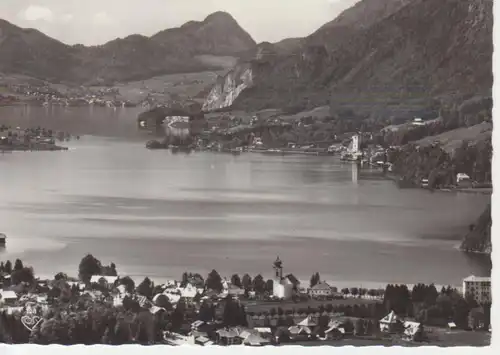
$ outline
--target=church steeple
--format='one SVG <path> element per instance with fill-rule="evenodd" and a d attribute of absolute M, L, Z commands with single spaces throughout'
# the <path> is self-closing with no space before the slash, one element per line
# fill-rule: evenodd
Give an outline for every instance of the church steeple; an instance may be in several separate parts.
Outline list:
<path fill-rule="evenodd" d="M 275 277 L 280 280 L 282 279 L 283 271 L 282 261 L 279 259 L 279 255 L 276 260 L 275 260 L 273 264 L 273 268 L 275 271 Z"/>

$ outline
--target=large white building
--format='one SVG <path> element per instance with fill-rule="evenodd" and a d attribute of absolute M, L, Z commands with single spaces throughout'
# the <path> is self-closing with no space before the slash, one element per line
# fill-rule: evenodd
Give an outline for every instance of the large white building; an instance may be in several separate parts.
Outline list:
<path fill-rule="evenodd" d="M 469 294 L 472 295 L 478 304 L 490 303 L 492 301 L 491 294 L 491 277 L 480 277 L 472 275 L 464 279 L 463 282 L 462 290 L 464 298 Z"/>
<path fill-rule="evenodd" d="M 354 135 L 352 138 L 352 144 L 350 148 L 351 152 L 354 153 L 358 153 L 360 150 L 360 136 L 358 135 Z"/>
<path fill-rule="evenodd" d="M 284 278 L 283 273 L 282 261 L 278 257 L 274 263 L 273 267 L 275 271 L 275 276 L 273 282 L 273 296 L 278 298 L 287 300 L 292 298 L 294 291 L 294 285 L 288 277 Z"/>

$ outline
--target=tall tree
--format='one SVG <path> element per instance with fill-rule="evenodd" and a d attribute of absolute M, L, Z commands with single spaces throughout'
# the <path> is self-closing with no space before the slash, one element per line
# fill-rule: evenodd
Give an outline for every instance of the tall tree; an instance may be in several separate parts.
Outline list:
<path fill-rule="evenodd" d="M 18 271 L 23 269 L 24 267 L 22 261 L 20 259 L 16 259 L 15 262 L 14 267 L 14 271 Z"/>
<path fill-rule="evenodd" d="M 426 289 L 425 293 L 425 297 L 424 302 L 428 305 L 434 305 L 439 294 L 434 284 L 430 284 Z"/>
<path fill-rule="evenodd" d="M 242 285 L 245 290 L 249 290 L 252 286 L 252 279 L 249 274 L 245 274 L 242 279 Z"/>
<path fill-rule="evenodd" d="M 268 279 L 266 282 L 266 291 L 272 294 L 274 289 L 274 282 L 276 282 L 271 279 Z"/>
<path fill-rule="evenodd" d="M 153 284 L 151 280 L 147 277 L 139 284 L 139 285 L 137 288 L 137 292 L 141 295 L 145 296 L 149 298 L 152 296 L 153 286 Z"/>
<path fill-rule="evenodd" d="M 4 266 L 4 270 L 7 274 L 11 274 L 12 272 L 12 262 L 11 264 L 10 260 L 7 260 Z"/>
<path fill-rule="evenodd" d="M 160 294 L 156 299 L 156 306 L 161 307 L 168 311 L 172 309 L 173 308 L 167 296 L 163 294 Z"/>
<path fill-rule="evenodd" d="M 184 322 L 185 318 L 185 314 L 186 308 L 185 302 L 181 299 L 178 303 L 172 315 L 171 320 L 172 324 L 172 328 L 174 331 L 178 331 L 181 327 Z"/>
<path fill-rule="evenodd" d="M 34 281 L 34 272 L 32 268 L 30 267 L 25 267 L 21 269 L 13 271 L 11 274 L 11 282 L 15 285 L 16 285 L 22 282 L 31 283 Z"/>
<path fill-rule="evenodd" d="M 209 274 L 206 280 L 206 286 L 207 288 L 215 291 L 220 292 L 222 291 L 222 279 L 218 272 L 216 270 L 212 270 Z"/>
<path fill-rule="evenodd" d="M 214 320 L 215 316 L 214 310 L 212 306 L 207 302 L 203 302 L 200 307 L 200 309 L 198 315 L 198 320 L 200 320 L 206 322 L 210 322 Z"/>
<path fill-rule="evenodd" d="M 365 333 L 365 327 L 364 320 L 360 318 L 358 318 L 355 324 L 355 333 L 357 336 L 364 335 Z"/>
<path fill-rule="evenodd" d="M 124 285 L 128 293 L 133 293 L 135 289 L 135 283 L 129 276 L 125 276 L 125 277 L 119 279 L 118 282 L 120 285 Z"/>
<path fill-rule="evenodd" d="M 67 274 L 63 273 L 64 272 L 60 272 L 58 273 L 54 276 L 54 280 L 67 280 L 68 278 Z"/>
<path fill-rule="evenodd" d="M 261 293 L 261 294 L 265 292 L 265 282 L 262 276 L 260 274 L 256 276 L 253 281 L 253 287 L 256 293 Z"/>
<path fill-rule="evenodd" d="M 240 278 L 238 275 L 239 274 L 233 274 L 231 277 L 231 284 L 233 284 L 235 286 L 240 287 L 242 286 Z"/>
<path fill-rule="evenodd" d="M 81 280 L 88 283 L 93 275 L 99 275 L 101 272 L 101 262 L 90 254 L 87 254 L 81 261 L 79 265 L 79 276 Z"/>
<path fill-rule="evenodd" d="M 189 276 L 187 272 L 184 272 L 182 275 L 180 286 L 181 287 L 186 287 L 187 283 L 188 285 L 189 280 Z"/>

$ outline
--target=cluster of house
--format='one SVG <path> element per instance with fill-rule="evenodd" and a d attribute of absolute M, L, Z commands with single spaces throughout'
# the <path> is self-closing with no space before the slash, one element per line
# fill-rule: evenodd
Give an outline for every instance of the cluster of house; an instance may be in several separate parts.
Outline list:
<path fill-rule="evenodd" d="M 16 96 L 12 95 L 6 95 L 0 94 L 0 105 L 7 105 L 12 104 L 18 101 L 18 99 Z"/>
<path fill-rule="evenodd" d="M 16 149 L 16 147 L 22 149 L 32 149 L 37 150 L 47 148 L 50 150 L 57 149 L 64 149 L 60 147 L 56 147 L 56 139 L 61 141 L 65 140 L 68 141 L 71 137 L 69 133 L 60 131 L 51 133 L 44 129 L 37 130 L 28 128 L 24 129 L 20 127 L 10 128 L 4 127 L 0 127 L 0 146 L 6 147 L 10 146 Z"/>
<path fill-rule="evenodd" d="M 290 322 L 284 322 L 285 316 L 276 314 L 265 317 L 260 314 L 246 314 L 248 327 L 223 327 L 219 321 L 205 322 L 198 320 L 186 325 L 189 329 L 182 334 L 167 332 L 163 333 L 165 342 L 172 345 L 189 344 L 207 345 L 212 343 L 224 345 L 240 344 L 253 346 L 262 345 L 284 341 L 321 340 L 337 339 L 351 333 L 355 335 L 357 331 L 350 320 L 341 314 L 323 311 L 309 314 L 301 313 L 295 314 L 290 318 Z M 189 278 L 188 282 L 168 281 L 160 286 L 161 290 L 150 299 L 134 291 L 128 292 L 126 285 L 121 284 L 118 276 L 108 276 L 94 275 L 90 280 L 90 285 L 97 285 L 101 287 L 90 287 L 81 281 L 68 281 L 69 286 L 78 289 L 82 295 L 94 300 L 104 301 L 116 307 L 124 306 L 125 297 L 136 300 L 142 308 L 148 309 L 153 315 L 166 310 L 159 301 L 160 297 L 165 296 L 174 309 L 181 300 L 190 308 L 197 310 L 205 300 L 220 307 L 229 296 L 239 303 L 244 295 L 250 299 L 257 297 L 254 291 L 246 293 L 244 289 L 223 279 L 221 292 L 205 289 L 202 280 L 196 280 L 195 276 Z M 311 287 L 303 287 L 298 279 L 291 274 L 283 276 L 283 263 L 278 257 L 273 264 L 274 271 L 272 297 L 282 300 L 288 300 L 299 294 L 307 294 L 310 298 L 323 299 L 337 295 L 336 290 L 325 282 L 319 282 Z M 25 292 L 22 284 L 0 289 L 0 310 L 4 310 L 8 313 L 26 313 L 28 308 L 34 307 L 42 311 L 49 307 L 48 298 L 49 291 L 57 282 L 38 281 L 44 292 Z M 393 311 L 378 321 L 381 333 L 402 335 L 403 340 L 415 340 L 417 336 L 424 337 L 424 326 L 418 322 L 401 319 Z M 473 297 L 480 305 L 491 301 L 491 278 L 471 276 L 463 280 L 463 297 Z M 479 328 L 481 317 L 472 317 L 471 328 Z M 329 322 L 320 324 L 321 316 Z M 3 275 L 4 281 L 8 279 L 10 275 Z M 109 290 L 104 297 L 103 288 Z M 370 321 L 365 319 L 365 329 Z M 450 322 L 449 327 L 454 328 L 454 324 Z M 350 328 L 346 325 L 351 322 Z"/>
<path fill-rule="evenodd" d="M 55 105 L 56 106 L 70 106 L 93 105 L 109 107 L 129 107 L 134 105 L 128 101 L 116 99 L 107 99 L 106 96 L 114 95 L 115 96 L 119 94 L 118 89 L 114 88 L 103 89 L 95 91 L 86 90 L 82 88 L 81 92 L 76 92 L 72 94 L 63 94 L 51 87 L 47 86 L 15 85 L 10 87 L 14 92 L 35 100 L 42 103 L 43 106 Z"/>
<path fill-rule="evenodd" d="M 340 314 L 329 315 L 327 324 L 320 326 L 317 316 L 307 315 L 290 326 L 251 326 L 245 327 L 239 326 L 222 328 L 218 328 L 215 323 L 199 321 L 192 322 L 189 333 L 184 335 L 176 333 L 166 332 L 164 336 L 166 343 L 173 345 L 193 344 L 200 345 L 209 345 L 213 344 L 224 345 L 236 345 L 261 346 L 284 342 L 307 341 L 315 340 L 317 341 L 338 340 L 346 336 L 364 336 L 366 327 L 369 320 L 362 320 L 363 328 L 359 331 L 349 319 Z M 392 311 L 379 321 L 379 330 L 380 334 L 388 336 L 395 335 L 406 341 L 425 341 L 425 330 L 422 324 L 418 322 L 403 320 Z"/>
<path fill-rule="evenodd" d="M 458 173 L 456 176 L 456 186 L 459 188 L 469 188 L 474 187 L 475 183 L 471 178 L 470 176 L 465 173 Z M 429 182 L 428 178 L 422 178 L 421 181 L 421 186 L 422 188 L 426 188 L 429 186 Z"/>

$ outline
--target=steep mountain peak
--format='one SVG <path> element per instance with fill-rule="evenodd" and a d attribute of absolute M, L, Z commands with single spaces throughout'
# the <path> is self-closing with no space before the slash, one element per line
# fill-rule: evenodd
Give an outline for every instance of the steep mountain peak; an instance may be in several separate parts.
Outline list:
<path fill-rule="evenodd" d="M 22 74 L 44 79 L 82 83 L 111 82 L 144 79 L 159 75 L 221 69 L 221 64 L 214 60 L 207 62 L 202 56 L 224 56 L 241 57 L 242 53 L 255 48 L 256 43 L 246 31 L 242 29 L 230 14 L 223 12 L 217 12 L 208 16 L 202 21 L 191 21 L 178 28 L 167 29 L 149 37 L 133 34 L 123 38 L 118 38 L 102 45 L 85 47 L 81 45 L 69 46 L 47 36 L 37 30 L 20 28 L 4 20 L 0 20 L 0 72 Z"/>
<path fill-rule="evenodd" d="M 178 50 L 185 51 L 191 47 L 196 46 L 196 50 L 189 53 L 192 55 L 206 54 L 225 55 L 230 55 L 239 54 L 255 47 L 256 43 L 252 38 L 237 22 L 231 15 L 225 12 L 215 12 L 206 17 L 203 21 L 191 21 L 178 28 L 169 29 L 162 31 L 151 37 L 151 40 L 161 45 L 168 42 L 170 46 L 174 46 Z"/>
<path fill-rule="evenodd" d="M 205 18 L 203 22 L 208 23 L 206 22 L 225 23 L 237 23 L 237 22 L 233 17 L 232 15 L 226 12 L 222 11 L 218 11 L 209 15 Z"/>

